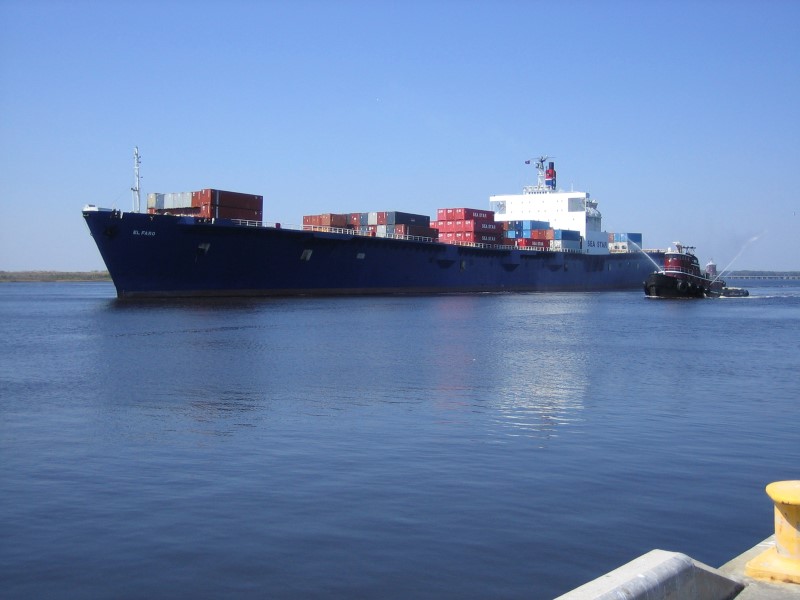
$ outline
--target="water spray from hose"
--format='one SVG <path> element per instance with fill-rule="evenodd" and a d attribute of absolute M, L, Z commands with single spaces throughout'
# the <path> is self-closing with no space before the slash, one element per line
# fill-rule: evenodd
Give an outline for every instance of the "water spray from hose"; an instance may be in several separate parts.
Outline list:
<path fill-rule="evenodd" d="M 741 255 L 748 246 L 752 243 L 756 241 L 766 233 L 762 232 L 757 235 L 747 240 L 739 251 L 729 263 L 726 267 L 719 272 L 712 282 L 717 281 L 725 272 L 729 270 L 731 266 Z"/>

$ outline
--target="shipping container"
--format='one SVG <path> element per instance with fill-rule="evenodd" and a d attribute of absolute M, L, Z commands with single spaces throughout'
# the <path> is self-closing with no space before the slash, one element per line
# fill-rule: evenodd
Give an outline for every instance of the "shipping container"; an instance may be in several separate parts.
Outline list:
<path fill-rule="evenodd" d="M 580 232 L 575 230 L 566 230 L 556 229 L 553 230 L 554 234 L 553 239 L 558 240 L 579 241 L 581 237 Z"/>
<path fill-rule="evenodd" d="M 235 208 L 263 211 L 263 196 L 215 189 L 204 189 L 197 192 L 191 192 L 191 206 L 201 206 L 207 204 L 213 207 L 224 206 Z"/>
<path fill-rule="evenodd" d="M 340 228 L 344 228 L 348 223 L 348 216 L 343 214 L 330 213 L 327 213 L 319 215 L 320 221 L 320 225 L 325 227 Z"/>
<path fill-rule="evenodd" d="M 524 248 L 541 249 L 543 250 L 550 249 L 551 240 L 543 239 L 519 239 L 515 241 L 517 242 L 517 247 Z"/>
<path fill-rule="evenodd" d="M 193 206 L 192 197 L 193 192 L 175 192 L 171 193 L 167 193 L 163 194 L 163 208 L 167 209 L 174 208 L 180 208 Z"/>
<path fill-rule="evenodd" d="M 440 211 L 445 210 L 445 220 L 487 220 L 494 221 L 494 212 L 482 209 L 462 208 L 449 208 L 445 209 L 439 209 L 436 214 L 441 214 Z M 442 220 L 441 215 L 438 220 Z"/>
<path fill-rule="evenodd" d="M 609 235 L 609 242 L 632 242 L 641 246 L 642 240 L 642 233 L 614 233 Z"/>
<path fill-rule="evenodd" d="M 148 209 L 164 209 L 164 193 L 149 193 L 147 199 L 147 205 Z"/>
<path fill-rule="evenodd" d="M 550 248 L 554 250 L 573 250 L 578 251 L 582 249 L 581 243 L 580 241 L 566 240 L 550 240 Z"/>
<path fill-rule="evenodd" d="M 527 236 L 531 239 L 546 239 L 550 240 L 554 239 L 554 229 L 537 229 L 535 230 L 531 230 L 530 236 Z"/>
<path fill-rule="evenodd" d="M 480 231 L 486 233 L 498 233 L 502 231 L 501 227 L 498 223 L 494 222 L 485 221 L 477 220 L 473 220 L 474 226 L 474 231 Z"/>
<path fill-rule="evenodd" d="M 408 235 L 414 236 L 425 237 L 436 239 L 438 236 L 438 230 L 424 225 L 398 225 L 395 227 L 407 227 Z"/>
<path fill-rule="evenodd" d="M 609 252 L 621 253 L 632 252 L 637 252 L 642 248 L 634 242 L 613 242 L 609 244 Z"/>
<path fill-rule="evenodd" d="M 407 225 L 430 226 L 430 217 L 425 215 L 393 211 L 390 212 L 386 213 L 387 217 L 387 224 L 402 224 Z"/>

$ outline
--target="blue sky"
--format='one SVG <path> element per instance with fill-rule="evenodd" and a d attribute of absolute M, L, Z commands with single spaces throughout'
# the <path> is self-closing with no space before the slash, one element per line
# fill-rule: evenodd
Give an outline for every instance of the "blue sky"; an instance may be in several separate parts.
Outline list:
<path fill-rule="evenodd" d="M 723 268 L 738 255 L 732 268 L 800 270 L 797 195 L 800 153 L 800 1 L 510 1 L 293 1 L 157 2 L 0 0 L 0 270 L 85 270 L 105 268 L 79 214 L 84 203 L 130 210 L 134 145 L 142 154 L 142 192 L 180 192 L 212 187 L 264 195 L 266 220 L 296 225 L 309 213 L 397 210 L 433 215 L 440 206 L 488 207 L 489 195 L 517 192 L 536 177 L 524 160 L 542 154 L 554 155 L 561 188 L 589 191 L 600 204 L 605 230 L 642 232 L 647 247 L 665 247 L 677 239 L 697 246 L 701 263 L 712 258 Z"/>

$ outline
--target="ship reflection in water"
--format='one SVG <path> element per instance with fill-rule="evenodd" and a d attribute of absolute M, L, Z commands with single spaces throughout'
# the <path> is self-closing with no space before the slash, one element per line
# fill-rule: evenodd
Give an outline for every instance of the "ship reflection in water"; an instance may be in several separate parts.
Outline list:
<path fill-rule="evenodd" d="M 589 372 L 592 347 L 566 331 L 592 315 L 593 295 L 557 294 L 509 294 L 478 297 L 447 297 L 439 299 L 441 331 L 436 336 L 449 342 L 437 346 L 436 356 L 429 357 L 439 366 L 438 383 L 431 392 L 433 396 L 445 400 L 451 410 L 461 409 L 486 413 L 496 426 L 494 433 L 498 436 L 524 436 L 545 440 L 555 436 L 559 428 L 581 420 L 579 414 L 589 393 Z M 486 318 L 497 324 L 487 328 Z M 490 308 L 492 314 L 486 315 L 485 308 Z"/>

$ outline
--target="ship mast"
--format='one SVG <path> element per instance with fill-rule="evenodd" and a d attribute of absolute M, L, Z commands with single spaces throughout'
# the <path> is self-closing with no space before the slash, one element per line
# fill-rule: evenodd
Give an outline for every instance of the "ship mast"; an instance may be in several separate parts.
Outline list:
<path fill-rule="evenodd" d="M 134 149 L 134 186 L 130 188 L 133 193 L 133 212 L 140 212 L 140 177 L 139 170 L 141 161 L 137 145 Z"/>
<path fill-rule="evenodd" d="M 543 155 L 536 159 L 525 160 L 526 164 L 530 164 L 533 162 L 537 171 L 537 184 L 534 186 L 525 186 L 522 193 L 531 193 L 551 191 L 555 191 L 555 172 L 552 161 L 548 166 L 547 163 L 548 159 L 555 158 Z"/>

